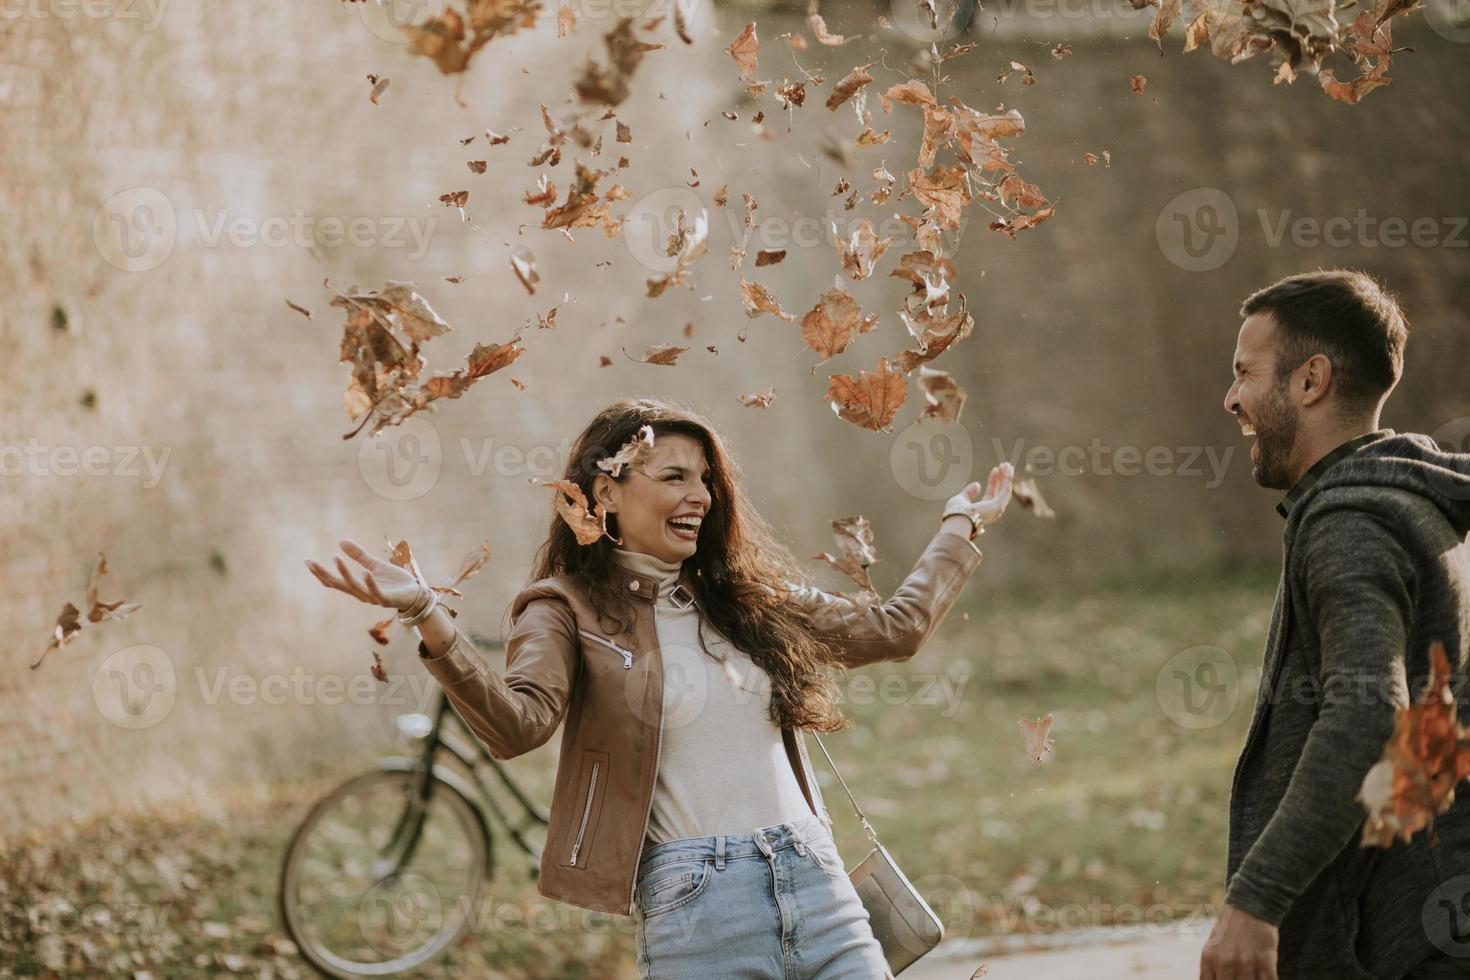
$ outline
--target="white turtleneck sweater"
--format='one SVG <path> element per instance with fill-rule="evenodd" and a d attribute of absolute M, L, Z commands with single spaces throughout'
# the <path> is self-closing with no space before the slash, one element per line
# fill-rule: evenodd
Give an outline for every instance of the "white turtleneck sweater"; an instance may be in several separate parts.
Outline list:
<path fill-rule="evenodd" d="M 663 730 L 657 780 L 648 825 L 648 840 L 655 843 L 682 838 L 749 833 L 756 828 L 792 821 L 811 814 L 787 756 L 779 727 L 770 717 L 771 683 L 768 675 L 705 620 L 702 627 L 709 653 L 703 652 L 697 627 L 703 618 L 697 605 L 682 610 L 669 598 L 682 566 L 648 554 L 615 548 L 614 560 L 658 581 L 658 590 L 654 608 L 656 631 L 664 672 Z"/>

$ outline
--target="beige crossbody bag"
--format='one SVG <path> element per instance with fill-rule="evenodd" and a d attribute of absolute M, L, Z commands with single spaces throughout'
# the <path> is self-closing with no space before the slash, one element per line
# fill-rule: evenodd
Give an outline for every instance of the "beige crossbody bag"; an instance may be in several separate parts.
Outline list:
<path fill-rule="evenodd" d="M 895 976 L 934 948 L 943 938 L 942 922 L 900 869 L 878 839 L 819 736 L 812 733 L 853 807 L 866 834 L 875 847 L 848 875 L 869 915 L 872 932 L 882 948 L 890 969 Z"/>

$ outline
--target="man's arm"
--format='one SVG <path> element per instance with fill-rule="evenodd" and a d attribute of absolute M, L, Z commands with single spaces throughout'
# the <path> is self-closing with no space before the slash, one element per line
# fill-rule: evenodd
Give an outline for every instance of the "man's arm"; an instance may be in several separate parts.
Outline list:
<path fill-rule="evenodd" d="M 1319 711 L 1281 804 L 1229 883 L 1225 902 L 1277 926 L 1297 897 L 1353 839 L 1366 815 L 1356 797 L 1365 773 L 1378 760 L 1393 730 L 1396 701 L 1406 701 L 1405 658 L 1414 570 L 1408 554 L 1390 528 L 1362 510 L 1335 509 L 1307 519 L 1298 533 L 1310 616 L 1320 641 Z"/>

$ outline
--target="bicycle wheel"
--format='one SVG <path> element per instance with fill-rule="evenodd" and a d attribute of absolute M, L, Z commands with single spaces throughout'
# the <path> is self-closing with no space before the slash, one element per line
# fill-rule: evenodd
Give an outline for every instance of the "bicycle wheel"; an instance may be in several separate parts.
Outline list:
<path fill-rule="evenodd" d="M 278 896 L 284 926 L 306 960 L 330 977 L 383 977 L 419 966 L 442 954 L 472 922 L 481 889 L 491 872 L 490 838 L 481 814 L 457 788 L 435 776 L 420 828 L 412 818 L 416 775 L 407 761 L 404 768 L 374 771 L 349 780 L 313 806 L 291 840 L 284 859 Z"/>

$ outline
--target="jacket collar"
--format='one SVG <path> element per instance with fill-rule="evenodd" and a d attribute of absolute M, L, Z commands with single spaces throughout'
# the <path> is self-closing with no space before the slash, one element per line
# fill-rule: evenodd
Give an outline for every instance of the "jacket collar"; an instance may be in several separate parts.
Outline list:
<path fill-rule="evenodd" d="M 655 601 L 658 579 L 614 561 L 611 573 L 611 582 L 617 591 L 633 600 L 642 600 L 651 605 Z M 682 591 L 691 600 L 694 595 L 694 585 L 697 579 L 696 571 L 687 560 L 680 570 L 677 585 L 682 587 Z M 684 595 L 676 593 L 682 600 Z"/>

